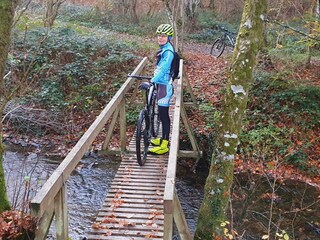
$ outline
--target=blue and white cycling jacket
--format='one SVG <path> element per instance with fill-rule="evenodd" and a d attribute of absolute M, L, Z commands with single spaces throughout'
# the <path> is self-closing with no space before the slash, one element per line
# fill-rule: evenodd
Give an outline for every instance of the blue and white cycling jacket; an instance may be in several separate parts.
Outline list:
<path fill-rule="evenodd" d="M 169 41 L 164 45 L 160 46 L 160 48 L 161 52 L 157 54 L 157 57 L 161 57 L 157 64 L 156 68 L 154 72 L 154 76 L 151 81 L 156 83 L 159 84 L 169 84 L 170 80 L 170 70 L 172 61 L 174 57 L 173 51 L 174 53 L 174 51 L 173 47 Z"/>
<path fill-rule="evenodd" d="M 156 68 L 154 72 L 154 77 L 150 80 L 153 82 L 158 84 L 158 105 L 161 106 L 165 107 L 169 107 L 170 103 L 170 100 L 173 94 L 173 90 L 170 73 L 171 64 L 174 57 L 174 51 L 173 47 L 169 41 L 164 45 L 160 46 L 160 50 L 157 54 L 158 59 Z"/>

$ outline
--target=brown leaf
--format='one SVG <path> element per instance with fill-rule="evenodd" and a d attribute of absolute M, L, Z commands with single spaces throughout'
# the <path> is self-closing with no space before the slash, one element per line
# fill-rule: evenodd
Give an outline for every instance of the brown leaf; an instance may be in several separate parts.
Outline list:
<path fill-rule="evenodd" d="M 93 223 L 92 226 L 92 228 L 97 230 L 101 229 L 100 223 Z"/>

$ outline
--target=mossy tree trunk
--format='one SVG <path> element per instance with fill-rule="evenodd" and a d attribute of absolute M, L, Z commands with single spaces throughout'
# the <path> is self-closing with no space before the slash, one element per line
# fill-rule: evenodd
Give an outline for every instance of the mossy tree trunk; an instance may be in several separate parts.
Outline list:
<path fill-rule="evenodd" d="M 0 118 L 0 177 L 0 213 L 11 208 L 7 196 L 3 165 L 2 165 L 4 150 L 5 148 L 2 140 L 3 136 L 2 129 L 2 119 L 3 111 L 7 101 L 7 92 L 5 87 L 4 76 L 5 63 L 6 63 L 10 41 L 10 37 L 12 22 L 13 24 L 14 13 L 17 1 L 11 0 L 0 0 L 0 60 Z"/>
<path fill-rule="evenodd" d="M 205 195 L 199 213 L 199 219 L 194 239 L 217 239 L 226 235 L 221 224 L 226 221 L 226 214 L 230 195 L 230 191 L 233 181 L 233 175 L 234 167 L 233 163 L 236 153 L 242 126 L 242 119 L 247 105 L 249 89 L 253 82 L 253 71 L 256 61 L 256 57 L 262 43 L 263 37 L 263 20 L 267 7 L 267 0 L 246 0 L 238 36 L 236 46 L 234 50 L 231 68 L 226 88 L 226 92 L 224 105 L 220 128 L 220 135 L 218 140 L 216 153 L 212 157 L 210 171 L 205 186 Z"/>
<path fill-rule="evenodd" d="M 0 142 L 1 140 L 0 147 L 0 213 L 1 213 L 6 210 L 10 210 L 10 205 L 7 196 L 6 191 L 6 187 L 5 180 L 4 171 L 2 163 L 3 159 L 3 154 L 5 149 L 3 144 L 2 143 L 2 135 L 0 132 Z"/>

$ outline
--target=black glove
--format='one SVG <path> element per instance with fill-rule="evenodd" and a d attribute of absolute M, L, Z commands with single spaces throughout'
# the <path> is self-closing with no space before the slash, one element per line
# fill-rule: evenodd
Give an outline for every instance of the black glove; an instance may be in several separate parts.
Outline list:
<path fill-rule="evenodd" d="M 144 90 L 148 90 L 150 87 L 150 83 L 146 82 L 144 82 L 139 85 L 139 89 L 142 90 L 143 89 Z"/>

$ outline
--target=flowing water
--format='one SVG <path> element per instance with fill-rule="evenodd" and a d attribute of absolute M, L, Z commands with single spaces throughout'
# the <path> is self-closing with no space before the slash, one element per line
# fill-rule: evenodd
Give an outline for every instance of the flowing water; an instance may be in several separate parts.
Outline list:
<path fill-rule="evenodd" d="M 313 187 L 301 182 L 289 180 L 276 183 L 274 187 L 275 193 L 272 194 L 272 189 L 270 185 L 272 179 L 247 173 L 235 175 L 235 183 L 233 189 L 233 196 L 232 225 L 242 237 L 241 239 L 250 240 L 261 239 L 261 236 L 266 234 L 269 224 L 274 235 L 276 231 L 281 232 L 284 228 L 291 237 L 290 239 L 307 240 L 320 239 L 320 192 Z M 99 156 L 92 154 L 83 158 L 67 182 L 68 196 L 68 209 L 70 237 L 75 240 L 85 238 L 103 202 L 109 187 L 120 163 L 118 160 Z M 46 158 L 36 153 L 34 149 L 18 148 L 8 146 L 4 159 L 4 164 L 8 193 L 12 205 L 18 209 L 24 208 L 23 202 L 32 199 L 36 192 L 44 183 L 59 164 L 62 159 Z M 188 225 L 193 233 L 196 227 L 198 212 L 203 196 L 203 188 L 208 171 L 199 169 L 196 173 L 191 173 L 188 167 L 179 166 L 178 168 L 176 186 L 180 201 L 186 217 Z M 54 239 L 54 226 L 49 231 L 48 239 Z M 26 180 L 30 180 L 30 193 L 28 194 Z M 270 216 L 271 202 L 273 202 L 272 209 L 272 219 Z M 177 235 L 173 239 L 180 239 Z"/>
<path fill-rule="evenodd" d="M 261 236 L 268 235 L 267 230 L 269 225 L 272 233 L 270 236 L 281 235 L 287 233 L 290 239 L 305 240 L 320 240 L 320 192 L 314 187 L 305 183 L 295 180 L 284 180 L 280 178 L 277 181 L 269 176 L 259 175 L 253 174 L 249 172 L 245 172 L 235 176 L 235 182 L 233 190 L 233 216 L 234 226 L 237 230 L 239 235 L 243 235 L 245 240 L 252 240 L 261 239 Z M 270 239 L 281 239 L 279 236 L 277 237 L 270 237 Z M 282 232 L 284 229 L 285 233 Z"/>

